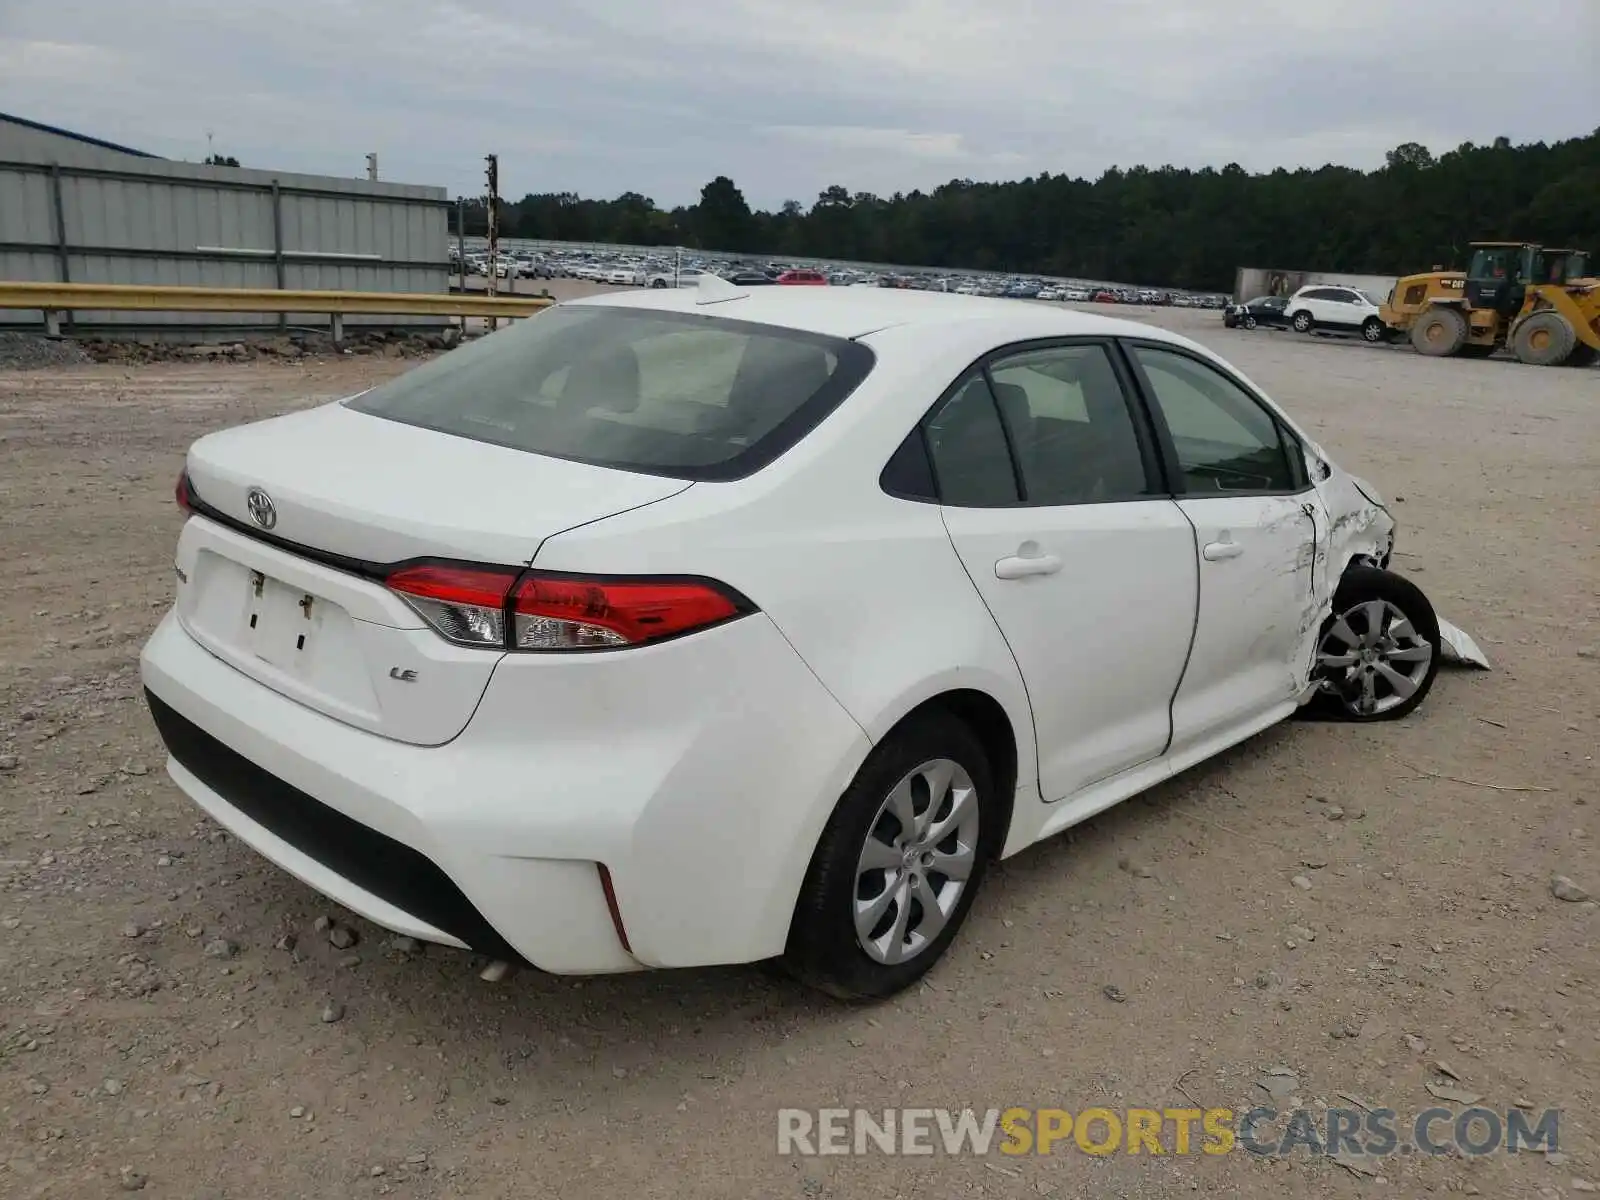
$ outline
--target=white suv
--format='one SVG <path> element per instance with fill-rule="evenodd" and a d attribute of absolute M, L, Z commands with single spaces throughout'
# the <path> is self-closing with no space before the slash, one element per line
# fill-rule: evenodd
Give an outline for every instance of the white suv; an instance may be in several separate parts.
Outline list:
<path fill-rule="evenodd" d="M 1379 313 L 1379 305 L 1359 289 L 1341 286 L 1311 285 L 1300 289 L 1290 297 L 1286 310 L 1286 319 L 1295 331 L 1305 333 L 1317 328 L 1348 332 L 1359 332 L 1365 341 L 1376 343 L 1387 340 L 1388 330 Z"/>

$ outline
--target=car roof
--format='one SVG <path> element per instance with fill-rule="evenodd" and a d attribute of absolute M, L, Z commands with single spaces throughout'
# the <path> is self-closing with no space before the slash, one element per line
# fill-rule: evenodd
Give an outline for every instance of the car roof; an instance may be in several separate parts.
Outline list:
<path fill-rule="evenodd" d="M 734 298 L 701 305 L 698 289 L 657 289 L 581 298 L 562 305 L 610 307 L 689 313 L 772 325 L 851 340 L 890 328 L 912 326 L 931 330 L 951 326 L 990 325 L 1005 340 L 1081 336 L 1136 336 L 1157 340 L 1184 341 L 1156 327 L 1136 322 L 1024 302 L 937 292 L 882 288 L 753 288 Z"/>

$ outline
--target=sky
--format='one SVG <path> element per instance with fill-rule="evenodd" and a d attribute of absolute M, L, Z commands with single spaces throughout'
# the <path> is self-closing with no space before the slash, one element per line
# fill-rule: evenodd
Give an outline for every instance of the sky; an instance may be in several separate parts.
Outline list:
<path fill-rule="evenodd" d="M 1438 152 L 1504 135 L 1518 142 L 1584 136 L 1600 122 L 1600 0 L 1327 0 L 1263 3 L 1240 0 L 298 0 L 0 0 L 0 110 L 174 158 L 200 160 L 212 149 L 254 167 L 358 177 L 376 151 L 381 178 L 481 194 L 485 153 L 499 153 L 502 195 L 564 190 L 601 198 L 636 190 L 667 207 L 694 202 L 712 176 L 730 175 L 755 207 L 775 208 L 791 197 L 808 206 L 830 184 L 887 195 L 961 178 L 1003 181 L 1045 172 L 1096 177 L 1113 165 L 1372 166 L 1397 144 L 1416 140 Z"/>

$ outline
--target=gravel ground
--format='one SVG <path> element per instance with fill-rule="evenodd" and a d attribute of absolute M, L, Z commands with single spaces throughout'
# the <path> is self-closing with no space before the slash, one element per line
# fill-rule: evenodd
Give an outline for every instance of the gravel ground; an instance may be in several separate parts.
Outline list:
<path fill-rule="evenodd" d="M 0 332 L 0 370 L 18 370 L 85 365 L 92 361 L 90 356 L 73 341 L 47 338 L 40 336 L 11 331 Z"/>
<path fill-rule="evenodd" d="M 1346 342 L 1222 330 L 1217 313 L 1144 313 L 1201 336 L 1292 408 L 1342 462 L 1393 496 L 1402 522 L 1399 565 L 1484 646 L 1497 671 L 1447 674 L 1412 720 L 1372 728 L 1292 722 L 1001 867 L 981 897 L 961 940 L 923 988 L 876 1008 L 842 1008 L 747 968 L 574 981 L 522 973 L 490 985 L 470 955 L 407 943 L 340 912 L 210 824 L 168 781 L 137 683 L 136 652 L 167 604 L 177 518 L 170 491 L 184 447 L 200 433 L 345 394 L 406 368 L 383 358 L 88 367 L 0 375 L 0 699 L 0 1195 L 230 1197 L 1065 1197 L 1467 1195 L 1569 1197 L 1599 1178 L 1600 906 L 1551 879 L 1600 894 L 1594 750 L 1600 707 L 1600 585 L 1595 496 L 1600 486 L 1600 372 L 1447 361 Z M 1250 1155 L 980 1158 L 780 1157 L 773 1147 L 780 1106 L 1253 1106 L 1271 1095 L 1416 1112 L 1437 1102 L 1427 1087 L 1452 1086 L 1502 1111 L 1517 1101 L 1562 1108 L 1559 1154 L 1388 1159 L 1377 1178 L 1303 1155 L 1272 1163 Z"/>

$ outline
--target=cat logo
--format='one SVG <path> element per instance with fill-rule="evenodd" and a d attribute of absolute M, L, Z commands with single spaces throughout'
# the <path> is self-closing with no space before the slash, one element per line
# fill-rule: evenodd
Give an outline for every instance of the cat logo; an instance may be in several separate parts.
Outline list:
<path fill-rule="evenodd" d="M 414 682 L 418 677 L 417 671 L 413 669 L 404 669 L 398 666 L 389 668 L 389 678 L 403 682 Z"/>

